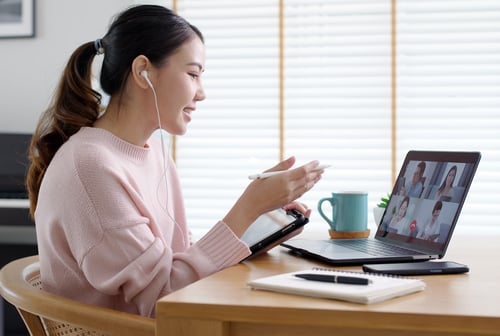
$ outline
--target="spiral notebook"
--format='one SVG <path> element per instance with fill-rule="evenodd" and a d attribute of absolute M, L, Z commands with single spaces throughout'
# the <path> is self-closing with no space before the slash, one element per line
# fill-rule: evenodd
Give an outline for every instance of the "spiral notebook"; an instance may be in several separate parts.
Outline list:
<path fill-rule="evenodd" d="M 420 279 L 380 274 L 376 274 L 356 272 L 342 271 L 330 269 L 316 269 L 297 272 L 286 273 L 257 279 L 249 281 L 248 284 L 252 289 L 263 290 L 306 296 L 340 300 L 363 304 L 370 304 L 379 302 L 421 291 L 425 289 L 425 283 Z M 321 274 L 365 278 L 371 281 L 368 285 L 356 285 L 339 283 L 321 282 L 302 279 L 295 276 L 297 274 Z"/>

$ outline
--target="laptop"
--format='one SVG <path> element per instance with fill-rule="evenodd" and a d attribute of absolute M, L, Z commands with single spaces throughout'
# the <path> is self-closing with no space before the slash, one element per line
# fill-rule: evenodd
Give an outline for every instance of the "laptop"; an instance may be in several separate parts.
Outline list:
<path fill-rule="evenodd" d="M 315 240 L 296 238 L 280 244 L 299 256 L 311 258 L 333 265 L 356 265 L 380 263 L 423 261 L 442 258 L 446 251 L 481 157 L 480 152 L 416 151 L 409 151 L 406 156 L 391 194 L 390 200 L 381 221 L 373 238 L 353 239 Z M 419 170 L 423 170 L 422 174 L 414 174 Z"/>

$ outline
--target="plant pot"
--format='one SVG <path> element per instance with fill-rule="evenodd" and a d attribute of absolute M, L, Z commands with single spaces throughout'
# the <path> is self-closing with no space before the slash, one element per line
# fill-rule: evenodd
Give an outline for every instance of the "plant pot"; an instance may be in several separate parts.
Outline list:
<path fill-rule="evenodd" d="M 385 211 L 385 208 L 378 207 L 374 207 L 373 210 L 374 220 L 377 227 L 379 226 L 382 219 L 382 217 Z"/>

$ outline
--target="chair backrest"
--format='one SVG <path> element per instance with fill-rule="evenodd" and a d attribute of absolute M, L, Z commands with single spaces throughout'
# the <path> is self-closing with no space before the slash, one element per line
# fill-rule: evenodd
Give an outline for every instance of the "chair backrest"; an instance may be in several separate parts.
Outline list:
<path fill-rule="evenodd" d="M 155 335 L 155 323 L 154 319 L 121 312 L 110 309 L 87 304 L 62 297 L 43 291 L 41 285 L 38 256 L 32 256 L 15 260 L 4 266 L 0 271 L 0 295 L 8 302 L 16 307 L 24 321 L 31 335 L 36 336 L 83 335 L 91 335 L 150 336 Z"/>

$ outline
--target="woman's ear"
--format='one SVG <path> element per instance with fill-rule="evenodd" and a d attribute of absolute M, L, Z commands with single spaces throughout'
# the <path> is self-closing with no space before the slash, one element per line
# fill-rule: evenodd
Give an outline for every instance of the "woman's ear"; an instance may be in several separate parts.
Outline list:
<path fill-rule="evenodd" d="M 148 58 L 143 55 L 138 55 L 132 63 L 132 77 L 135 83 L 140 87 L 145 89 L 149 89 L 151 87 L 151 83 L 148 77 L 148 70 L 152 68 L 151 64 Z"/>

